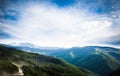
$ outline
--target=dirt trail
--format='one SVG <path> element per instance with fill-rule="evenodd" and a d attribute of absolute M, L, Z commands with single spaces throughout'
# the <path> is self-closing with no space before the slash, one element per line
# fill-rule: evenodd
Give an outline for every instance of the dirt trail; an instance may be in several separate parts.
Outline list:
<path fill-rule="evenodd" d="M 19 65 L 14 63 L 12 63 L 18 67 L 18 72 L 13 75 L 16 76 L 24 76 L 24 74 L 21 68 L 22 66 L 23 65 Z"/>

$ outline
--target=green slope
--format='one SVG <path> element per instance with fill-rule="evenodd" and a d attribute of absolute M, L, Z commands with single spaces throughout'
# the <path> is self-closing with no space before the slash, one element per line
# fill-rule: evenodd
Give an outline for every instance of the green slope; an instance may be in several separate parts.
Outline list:
<path fill-rule="evenodd" d="M 70 63 L 75 65 L 79 67 L 85 68 L 94 72 L 102 76 L 106 76 L 107 75 L 111 72 L 118 69 L 119 67 L 120 69 L 120 50 L 115 48 L 107 47 L 92 46 L 88 46 L 86 47 L 81 47 L 83 48 L 76 47 L 68 49 L 67 50 L 63 52 L 55 53 L 54 53 L 50 55 L 55 56 L 63 59 L 69 62 Z"/>
<path fill-rule="evenodd" d="M 12 75 L 18 72 L 18 68 L 21 68 L 24 74 L 24 76 L 97 76 L 97 75 L 91 72 L 85 71 L 87 70 L 80 69 L 75 66 L 68 63 L 60 59 L 53 57 L 42 55 L 37 54 L 33 53 L 24 52 L 16 49 L 4 47 L 5 46 L 0 46 L 0 71 L 1 75 L 5 72 Z M 8 70 L 3 70 L 6 69 Z"/>
<path fill-rule="evenodd" d="M 0 76 L 7 76 L 8 74 L 13 74 L 16 73 L 18 71 L 18 68 L 16 66 L 11 63 L 5 60 L 2 59 L 0 59 Z M 7 75 L 6 75 L 7 74 Z"/>

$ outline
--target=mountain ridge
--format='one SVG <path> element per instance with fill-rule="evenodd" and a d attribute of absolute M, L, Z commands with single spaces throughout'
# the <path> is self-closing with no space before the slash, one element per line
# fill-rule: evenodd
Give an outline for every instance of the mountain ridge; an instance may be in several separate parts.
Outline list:
<path fill-rule="evenodd" d="M 26 51 L 29 52 L 33 52 L 49 56 L 53 56 L 59 58 L 61 58 L 70 63 L 79 67 L 81 67 L 87 69 L 96 73 L 102 76 L 107 75 L 113 71 L 114 71 L 120 67 L 120 49 L 118 48 L 111 47 L 105 46 L 87 46 L 83 47 L 75 47 L 63 49 L 55 50 L 47 49 L 49 50 L 41 50 L 39 47 L 36 51 L 35 47 L 34 50 L 29 47 L 29 48 L 27 47 L 27 49 L 30 49 L 33 51 Z M 22 49 L 26 48 L 26 47 L 22 47 Z M 15 46 L 14 48 L 18 49 L 18 47 L 16 48 Z M 101 66 L 98 68 L 96 67 Z M 21 49 L 20 47 L 19 49 Z M 44 52 L 46 53 L 43 53 Z"/>
<path fill-rule="evenodd" d="M 3 46 L 0 45 L 0 61 L 4 61 L 3 62 L 0 66 L 1 67 L 2 66 L 3 67 L 1 68 L 0 69 L 0 74 L 2 75 L 3 73 L 7 71 L 8 75 L 9 74 L 15 74 L 13 73 L 19 70 L 17 66 L 16 65 L 16 64 L 20 66 L 22 67 L 19 67 L 23 70 L 24 76 L 94 76 L 92 75 L 98 76 L 97 74 L 90 72 L 80 68 L 78 68 L 75 66 L 66 62 L 66 61 L 53 57 L 49 56 L 41 55 L 33 53 L 26 52 L 12 48 Z M 11 65 L 11 68 L 5 68 L 8 70 L 4 71 L 3 68 L 4 70 L 5 66 L 4 67 L 3 65 L 7 65 L 6 66 L 7 67 L 10 67 Z M 14 75 L 10 75 L 12 76 Z"/>

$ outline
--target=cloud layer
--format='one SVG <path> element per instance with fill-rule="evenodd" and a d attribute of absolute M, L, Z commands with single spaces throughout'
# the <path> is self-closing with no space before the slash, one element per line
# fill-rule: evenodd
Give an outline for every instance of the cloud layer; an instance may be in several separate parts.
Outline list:
<path fill-rule="evenodd" d="M 67 47 L 77 46 L 90 45 L 96 45 L 100 44 L 107 45 L 111 44 L 115 45 L 115 44 L 119 45 L 120 37 L 119 39 L 120 32 L 119 34 L 120 22 L 119 10 L 112 11 L 108 14 L 105 13 L 103 14 L 96 13 L 92 11 L 92 12 L 86 8 L 85 10 L 82 6 L 82 8 L 78 8 L 77 4 L 81 5 L 78 3 L 68 7 L 61 8 L 54 4 L 49 3 L 35 3 L 31 2 L 22 7 L 22 6 L 15 8 L 17 7 L 12 7 L 15 11 L 10 12 L 12 11 L 7 10 L 7 14 L 9 15 L 6 19 L 1 17 L 0 28 L 2 30 L 1 32 L 6 33 L 8 34 L 3 34 L 3 35 L 0 33 L 1 37 L 0 41 L 3 43 L 20 42 L 28 42 L 36 44 L 42 46 L 48 46 Z M 6 14 L 5 12 L 1 11 L 0 14 L 5 16 Z M 6 37 L 7 38 L 2 37 L 6 35 Z M 10 37 L 8 36 L 7 35 L 10 35 Z"/>

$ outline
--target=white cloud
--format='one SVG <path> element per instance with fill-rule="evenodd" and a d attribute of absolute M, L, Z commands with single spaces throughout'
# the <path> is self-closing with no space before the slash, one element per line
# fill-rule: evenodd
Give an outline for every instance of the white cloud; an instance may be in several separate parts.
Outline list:
<path fill-rule="evenodd" d="M 80 46 L 88 44 L 94 44 L 114 35 L 116 34 L 110 29 L 112 25 L 112 22 L 108 17 L 95 14 L 89 14 L 86 10 L 80 9 L 82 10 L 79 10 L 76 8 L 75 7 L 59 8 L 55 6 L 47 5 L 36 5 L 32 4 L 25 7 L 21 10 L 21 16 L 17 23 L 16 22 L 16 26 L 11 26 L 3 25 L 7 27 L 7 29 L 9 32 L 14 38 L 7 40 L 1 40 L 4 42 L 24 42 L 24 41 L 36 44 L 42 46 L 52 46 L 63 47 Z"/>

